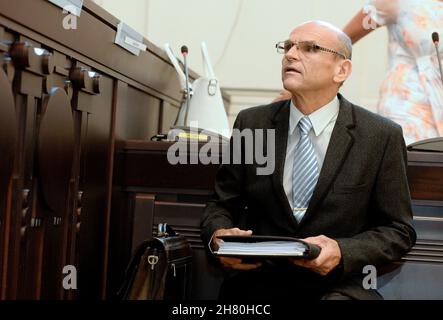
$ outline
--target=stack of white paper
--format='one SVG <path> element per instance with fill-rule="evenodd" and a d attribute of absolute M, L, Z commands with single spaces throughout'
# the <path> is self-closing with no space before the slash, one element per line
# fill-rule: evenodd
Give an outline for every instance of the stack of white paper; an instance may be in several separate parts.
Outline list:
<path fill-rule="evenodd" d="M 306 246 L 302 243 L 293 241 L 274 241 L 252 242 L 232 242 L 222 241 L 218 250 L 216 254 L 223 255 L 229 255 L 272 256 L 303 256 L 306 250 Z"/>

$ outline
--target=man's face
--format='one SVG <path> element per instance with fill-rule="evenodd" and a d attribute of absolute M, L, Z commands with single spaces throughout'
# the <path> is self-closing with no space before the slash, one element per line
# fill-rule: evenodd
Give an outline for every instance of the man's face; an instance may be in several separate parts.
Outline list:
<path fill-rule="evenodd" d="M 332 53 L 319 50 L 308 52 L 299 49 L 294 45 L 288 52 L 284 54 L 282 61 L 282 80 L 285 89 L 291 92 L 298 92 L 317 91 L 323 89 L 330 88 L 336 84 L 333 79 L 341 58 Z M 312 41 L 320 46 L 340 52 L 338 45 L 337 35 L 332 31 L 322 26 L 310 23 L 296 28 L 290 35 L 289 41 L 298 42 Z"/>

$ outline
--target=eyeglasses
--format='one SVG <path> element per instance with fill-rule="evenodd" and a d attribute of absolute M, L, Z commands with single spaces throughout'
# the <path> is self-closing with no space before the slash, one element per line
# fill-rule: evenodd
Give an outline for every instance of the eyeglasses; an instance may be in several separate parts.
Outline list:
<path fill-rule="evenodd" d="M 322 51 L 332 53 L 337 55 L 345 59 L 347 59 L 347 57 L 343 54 L 331 49 L 325 48 L 318 45 L 313 41 L 305 41 L 293 42 L 290 40 L 287 40 L 279 42 L 275 45 L 278 53 L 285 54 L 290 51 L 293 46 L 295 45 L 297 49 L 298 50 L 305 54 L 308 53 L 315 53 L 319 51 L 319 50 Z"/>

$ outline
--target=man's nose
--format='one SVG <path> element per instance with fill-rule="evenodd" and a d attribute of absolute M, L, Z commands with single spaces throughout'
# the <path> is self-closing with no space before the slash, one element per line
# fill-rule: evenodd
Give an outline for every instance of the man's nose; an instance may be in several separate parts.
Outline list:
<path fill-rule="evenodd" d="M 300 53 L 296 45 L 293 45 L 290 50 L 287 51 L 284 55 L 287 60 L 299 60 L 300 58 Z"/>

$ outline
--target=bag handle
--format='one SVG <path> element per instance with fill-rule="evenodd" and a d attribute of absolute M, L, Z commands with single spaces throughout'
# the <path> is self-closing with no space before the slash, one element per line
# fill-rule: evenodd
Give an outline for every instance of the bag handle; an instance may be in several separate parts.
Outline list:
<path fill-rule="evenodd" d="M 159 223 L 158 228 L 157 237 L 174 236 L 176 236 L 177 235 L 175 231 L 166 223 Z"/>
<path fill-rule="evenodd" d="M 205 42 L 202 42 L 201 44 L 201 48 L 204 64 L 203 62 L 205 72 L 207 77 L 211 79 L 215 79 L 216 78 L 215 75 L 211 62 L 208 51 L 207 46 Z"/>
<path fill-rule="evenodd" d="M 201 45 L 202 54 L 204 63 L 203 64 L 207 79 L 208 78 L 209 78 L 209 82 L 207 90 L 209 96 L 215 96 L 217 92 L 218 86 L 218 80 L 217 80 L 210 60 L 208 51 L 207 46 L 205 42 L 202 42 Z"/>

